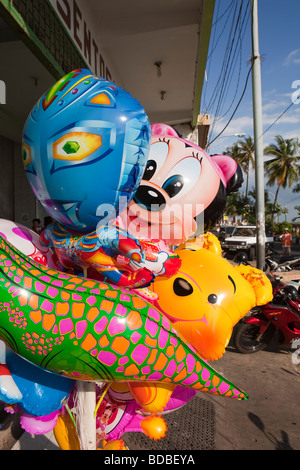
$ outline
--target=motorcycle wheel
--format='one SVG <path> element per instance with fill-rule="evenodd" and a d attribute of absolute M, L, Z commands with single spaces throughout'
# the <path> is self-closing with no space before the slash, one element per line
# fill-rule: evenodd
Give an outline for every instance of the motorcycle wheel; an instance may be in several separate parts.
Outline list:
<path fill-rule="evenodd" d="M 240 353 L 247 354 L 251 354 L 262 350 L 266 348 L 270 342 L 276 329 L 271 323 L 267 328 L 264 334 L 260 337 L 260 327 L 254 324 L 240 323 L 237 328 L 234 337 L 234 344 L 236 348 Z"/>

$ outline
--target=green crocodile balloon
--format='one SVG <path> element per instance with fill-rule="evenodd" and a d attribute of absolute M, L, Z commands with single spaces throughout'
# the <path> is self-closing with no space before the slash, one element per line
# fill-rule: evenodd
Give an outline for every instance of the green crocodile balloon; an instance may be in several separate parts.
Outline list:
<path fill-rule="evenodd" d="M 138 296 L 112 285 L 60 272 L 38 264 L 23 254 L 0 236 L 0 338 L 16 353 L 32 363 L 44 369 L 78 380 L 114 382 L 165 382 L 183 386 L 214 394 L 242 399 L 247 399 L 247 395 L 219 374 L 205 361 L 196 352 L 176 331 L 166 317 Z"/>

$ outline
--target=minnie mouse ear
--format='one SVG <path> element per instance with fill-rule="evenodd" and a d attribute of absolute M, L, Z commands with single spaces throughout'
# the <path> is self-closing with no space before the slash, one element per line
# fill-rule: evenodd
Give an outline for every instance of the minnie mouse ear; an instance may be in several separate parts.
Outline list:
<path fill-rule="evenodd" d="M 213 160 L 219 167 L 224 177 L 226 184 L 226 194 L 230 194 L 238 190 L 241 186 L 244 180 L 242 171 L 240 165 L 232 158 L 228 156 L 224 155 L 210 155 Z"/>
<path fill-rule="evenodd" d="M 226 189 L 226 193 L 229 194 L 236 192 L 242 185 L 244 180 L 243 175 L 241 168 L 239 164 L 237 164 L 237 168 L 235 173 L 232 176 L 227 183 Z"/>
<path fill-rule="evenodd" d="M 151 135 L 159 137 L 160 136 L 167 136 L 180 137 L 176 130 L 170 126 L 165 124 L 160 123 L 156 123 L 151 125 Z"/>

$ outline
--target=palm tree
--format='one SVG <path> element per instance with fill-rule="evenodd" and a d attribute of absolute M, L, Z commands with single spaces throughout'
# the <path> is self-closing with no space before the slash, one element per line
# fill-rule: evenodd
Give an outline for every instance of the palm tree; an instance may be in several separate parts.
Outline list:
<path fill-rule="evenodd" d="M 225 215 L 234 217 L 233 218 L 233 223 L 237 222 L 236 221 L 236 217 L 239 213 L 239 193 L 234 193 L 230 195 L 229 195 L 226 200 L 226 207 L 224 213 Z"/>
<path fill-rule="evenodd" d="M 231 194 L 227 196 L 226 202 L 226 206 L 224 214 L 233 217 L 233 221 L 235 224 L 237 217 L 238 216 L 242 216 L 245 214 L 245 210 L 250 209 L 251 205 L 250 204 L 250 200 L 249 198 L 242 195 L 238 192 Z"/>
<path fill-rule="evenodd" d="M 287 215 L 289 212 L 289 210 L 286 205 L 283 209 L 282 207 L 281 213 L 285 215 L 285 223 L 287 220 Z"/>
<path fill-rule="evenodd" d="M 293 190 L 293 193 L 299 193 L 300 191 L 300 183 L 299 183 L 293 188 L 292 192 Z"/>
<path fill-rule="evenodd" d="M 277 184 L 277 187 L 274 200 L 274 211 L 275 209 L 279 190 L 281 187 L 285 189 L 287 185 L 290 187 L 299 180 L 300 172 L 300 157 L 297 153 L 299 149 L 299 143 L 297 139 L 285 139 L 278 134 L 275 138 L 276 144 L 271 144 L 264 149 L 264 155 L 272 157 L 271 159 L 265 162 L 265 173 L 268 178 L 267 185 L 270 186 Z"/>
<path fill-rule="evenodd" d="M 293 209 L 297 210 L 298 214 L 297 216 L 292 219 L 293 222 L 300 218 L 300 206 L 298 205 L 297 205 L 293 207 L 295 208 Z"/>
<path fill-rule="evenodd" d="M 240 140 L 234 144 L 226 149 L 226 154 L 232 157 L 241 167 L 246 176 L 246 180 L 245 197 L 246 199 L 248 196 L 248 183 L 250 168 L 254 168 L 255 161 L 254 154 L 254 144 L 252 138 L 249 136 L 245 136 L 244 140 Z"/>
<path fill-rule="evenodd" d="M 298 205 L 294 206 L 294 209 L 297 210 L 299 217 L 300 215 L 300 206 Z"/>
<path fill-rule="evenodd" d="M 265 222 L 267 226 L 272 226 L 274 218 L 275 213 L 277 217 L 282 214 L 282 209 L 280 205 L 276 202 L 275 209 L 274 211 L 274 205 L 272 201 L 270 200 L 269 191 L 265 189 L 264 191 L 265 213 Z M 251 203 L 251 214 L 252 220 L 255 225 L 256 221 L 256 192 L 254 186 L 249 192 L 249 196 L 252 198 Z"/>

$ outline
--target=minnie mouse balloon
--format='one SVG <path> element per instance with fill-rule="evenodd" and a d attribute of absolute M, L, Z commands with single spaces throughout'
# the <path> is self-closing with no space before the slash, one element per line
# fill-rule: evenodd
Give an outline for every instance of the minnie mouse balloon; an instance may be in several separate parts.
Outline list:
<path fill-rule="evenodd" d="M 238 189 L 243 182 L 241 169 L 233 159 L 224 155 L 210 156 L 202 149 L 195 144 L 180 137 L 173 127 L 163 124 L 152 124 L 151 129 L 152 134 L 150 151 L 146 167 L 139 187 L 127 212 L 122 213 L 122 218 L 126 220 L 128 231 L 141 238 L 157 238 L 173 244 L 178 244 L 185 241 L 191 236 L 195 236 L 212 226 L 219 218 L 224 210 L 226 202 L 226 195 Z"/>

